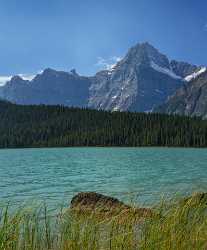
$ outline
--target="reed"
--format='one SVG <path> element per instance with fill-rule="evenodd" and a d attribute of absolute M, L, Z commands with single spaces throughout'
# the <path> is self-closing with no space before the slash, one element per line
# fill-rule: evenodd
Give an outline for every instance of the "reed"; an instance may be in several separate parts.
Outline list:
<path fill-rule="evenodd" d="M 133 213 L 116 215 L 109 218 L 99 216 L 98 219 L 95 212 L 83 214 L 78 216 L 69 211 L 62 211 L 57 215 L 51 216 L 45 204 L 34 209 L 22 208 L 10 211 L 9 206 L 0 209 L 0 250 L 102 250 L 116 250 L 123 249 L 132 250 L 137 249 L 141 250 L 154 249 L 165 250 L 170 249 L 187 250 L 197 250 L 207 249 L 207 205 L 206 200 L 194 197 L 180 201 L 162 202 L 154 208 L 154 213 L 149 217 L 135 218 Z"/>

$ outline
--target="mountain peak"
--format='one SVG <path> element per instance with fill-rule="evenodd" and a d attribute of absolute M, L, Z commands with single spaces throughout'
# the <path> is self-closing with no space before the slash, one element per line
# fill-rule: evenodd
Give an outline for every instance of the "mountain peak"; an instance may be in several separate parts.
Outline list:
<path fill-rule="evenodd" d="M 70 72 L 71 74 L 75 76 L 79 76 L 77 72 L 76 73 L 76 69 L 72 69 Z"/>
<path fill-rule="evenodd" d="M 158 49 L 153 46 L 153 45 L 148 42 L 140 42 L 142 43 L 137 43 L 136 45 L 131 48 L 133 48 L 137 50 L 144 50 L 148 53 L 150 54 L 151 53 L 157 53 L 161 54 Z"/>
<path fill-rule="evenodd" d="M 46 68 L 43 72 L 42 74 L 50 74 L 56 72 L 56 71 L 51 68 Z"/>
<path fill-rule="evenodd" d="M 132 45 L 132 48 L 143 48 L 141 49 L 145 48 L 143 49 L 151 48 L 156 49 L 152 44 L 147 41 L 143 41 L 145 42 L 140 42 L 136 43 L 133 47 Z"/>
<path fill-rule="evenodd" d="M 23 79 L 18 75 L 16 75 L 12 77 L 10 81 L 11 82 L 16 82 L 23 81 Z"/>
<path fill-rule="evenodd" d="M 145 49 L 150 49 L 157 50 L 153 45 L 146 41 L 144 42 L 139 43 L 135 46 L 141 47 Z"/>
<path fill-rule="evenodd" d="M 135 65 L 140 65 L 140 64 L 149 66 L 152 63 L 164 68 L 170 69 L 170 63 L 168 59 L 165 55 L 161 53 L 154 47 L 149 43 L 147 42 L 142 42 L 144 43 L 139 43 L 130 49 L 129 50 L 126 57 L 125 58 L 124 62 L 131 63 L 129 62 L 133 62 L 137 64 Z"/>

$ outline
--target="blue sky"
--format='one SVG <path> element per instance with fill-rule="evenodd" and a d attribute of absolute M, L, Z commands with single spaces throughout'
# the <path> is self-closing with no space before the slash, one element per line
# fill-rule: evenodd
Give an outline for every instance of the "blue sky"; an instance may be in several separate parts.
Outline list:
<path fill-rule="evenodd" d="M 78 0 L 74 1 L 68 0 L 0 0 L 0 75 L 11 75 L 23 73 L 28 74 L 37 72 L 45 68 L 50 67 L 68 71 L 73 68 L 76 68 L 77 72 L 84 75 L 90 75 L 94 73 L 109 62 L 113 63 L 118 57 L 122 57 L 127 52 L 128 48 L 139 42 L 145 41 L 149 42 L 171 58 L 181 60 L 188 61 L 197 64 L 207 65 L 207 0 L 201 0 L 126 0 Z"/>

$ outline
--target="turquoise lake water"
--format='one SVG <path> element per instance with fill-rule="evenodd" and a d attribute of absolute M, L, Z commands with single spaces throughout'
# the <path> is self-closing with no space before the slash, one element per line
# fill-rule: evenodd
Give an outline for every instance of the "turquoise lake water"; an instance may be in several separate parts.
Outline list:
<path fill-rule="evenodd" d="M 184 194 L 207 189 L 207 149 L 155 148 L 54 148 L 52 149 L 18 149 L 0 150 L 0 202 L 15 205 L 33 201 L 46 201 L 52 208 L 56 208 L 60 205 L 68 206 L 73 195 L 82 191 L 94 191 L 119 198 L 124 201 L 135 200 L 141 204 L 150 205 L 154 203 L 164 195 L 169 195 L 173 196 L 177 192 Z"/>

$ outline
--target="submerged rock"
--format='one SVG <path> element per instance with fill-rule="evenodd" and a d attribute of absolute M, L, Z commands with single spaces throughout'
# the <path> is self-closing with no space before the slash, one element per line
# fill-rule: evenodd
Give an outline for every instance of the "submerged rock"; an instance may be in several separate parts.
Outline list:
<path fill-rule="evenodd" d="M 97 193 L 93 192 L 83 192 L 74 196 L 71 201 L 71 209 L 74 210 L 84 212 L 103 213 L 114 215 L 120 213 L 126 216 L 130 215 L 134 215 L 140 217 L 147 217 L 152 215 L 152 210 L 148 208 L 135 208 L 127 205 L 115 198 Z"/>
<path fill-rule="evenodd" d="M 129 206 L 126 205 L 122 202 L 115 198 L 103 195 L 98 193 L 92 192 L 82 192 L 73 197 L 72 201 L 71 202 L 71 207 L 72 209 L 77 208 L 81 209 L 85 208 L 87 209 L 91 209 L 95 210 L 96 209 L 107 210 L 118 209 L 116 208 L 125 209 L 129 209 Z"/>

